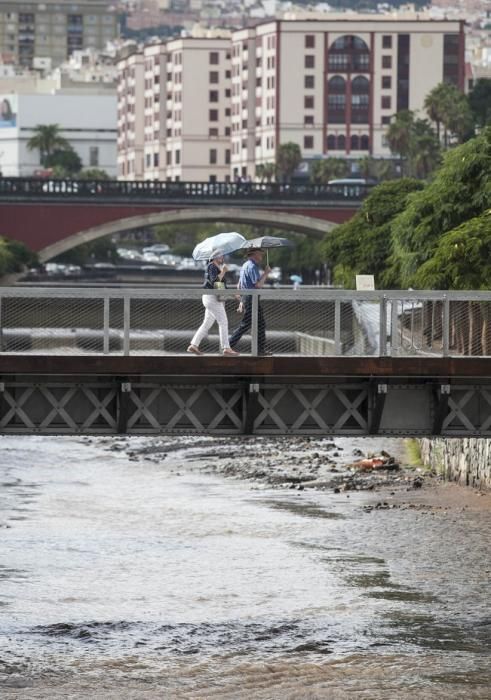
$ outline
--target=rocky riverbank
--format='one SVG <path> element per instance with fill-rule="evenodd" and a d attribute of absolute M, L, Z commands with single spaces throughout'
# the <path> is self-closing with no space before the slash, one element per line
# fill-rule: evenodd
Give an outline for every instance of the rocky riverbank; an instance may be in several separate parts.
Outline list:
<path fill-rule="evenodd" d="M 110 450 L 126 452 L 131 461 L 145 460 L 163 464 L 173 473 L 183 468 L 248 480 L 257 485 L 261 484 L 276 488 L 304 490 L 311 489 L 330 490 L 337 493 L 386 490 L 403 492 L 427 487 L 439 479 L 433 471 L 409 464 L 409 458 L 402 440 L 385 440 L 378 438 L 338 438 L 334 439 L 306 437 L 225 437 L 221 438 L 201 437 L 168 437 L 158 438 L 124 437 L 104 441 Z"/>

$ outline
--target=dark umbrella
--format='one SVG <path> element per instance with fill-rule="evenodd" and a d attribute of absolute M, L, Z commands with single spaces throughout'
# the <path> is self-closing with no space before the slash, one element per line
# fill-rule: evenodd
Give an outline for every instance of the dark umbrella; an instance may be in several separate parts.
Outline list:
<path fill-rule="evenodd" d="M 242 244 L 241 249 L 247 250 L 257 248 L 265 249 L 267 253 L 267 263 L 269 266 L 269 260 L 268 251 L 270 248 L 287 247 L 293 247 L 295 244 L 288 239 L 280 237 L 268 236 L 262 236 L 251 240 L 247 240 Z"/>

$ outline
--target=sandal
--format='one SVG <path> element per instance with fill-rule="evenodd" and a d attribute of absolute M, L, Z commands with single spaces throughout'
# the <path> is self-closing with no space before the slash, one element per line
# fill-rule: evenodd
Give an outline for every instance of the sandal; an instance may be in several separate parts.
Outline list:
<path fill-rule="evenodd" d="M 228 356 L 237 356 L 241 354 L 231 348 L 225 348 L 223 351 L 223 355 Z"/>
<path fill-rule="evenodd" d="M 202 355 L 203 354 L 199 349 L 197 346 L 191 344 L 187 349 L 187 352 L 190 353 L 198 355 Z"/>

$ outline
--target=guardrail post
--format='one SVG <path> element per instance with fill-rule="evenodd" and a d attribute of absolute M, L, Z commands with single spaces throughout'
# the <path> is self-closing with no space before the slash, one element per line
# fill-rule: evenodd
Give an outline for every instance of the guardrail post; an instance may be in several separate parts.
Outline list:
<path fill-rule="evenodd" d="M 392 355 L 394 351 L 398 351 L 401 345 L 400 341 L 400 337 L 398 325 L 398 313 L 399 303 L 397 299 L 391 299 L 391 312 L 390 335 L 390 351 L 388 354 Z"/>
<path fill-rule="evenodd" d="M 130 299 L 127 295 L 124 297 L 123 318 L 123 354 L 126 356 L 130 354 Z"/>
<path fill-rule="evenodd" d="M 450 301 L 448 297 L 444 293 L 443 298 L 443 318 L 442 341 L 442 349 L 443 357 L 447 357 L 449 354 L 450 325 Z"/>
<path fill-rule="evenodd" d="M 109 315 L 110 305 L 110 301 L 109 297 L 104 297 L 103 304 L 103 354 L 109 354 L 109 321 L 110 317 Z"/>
<path fill-rule="evenodd" d="M 387 355 L 387 296 L 383 295 L 380 299 L 380 314 L 379 337 L 379 356 L 382 357 Z"/>
<path fill-rule="evenodd" d="M 335 352 L 335 356 L 338 356 L 342 354 L 341 341 L 341 302 L 340 298 L 335 300 L 334 321 L 334 336 Z"/>
<path fill-rule="evenodd" d="M 251 335 L 251 353 L 254 357 L 258 355 L 258 321 L 259 299 L 259 294 L 252 294 L 252 312 Z"/>
<path fill-rule="evenodd" d="M 3 317 L 2 313 L 3 309 L 3 299 L 4 298 L 0 297 L 0 352 L 2 352 L 4 348 L 3 337 Z"/>

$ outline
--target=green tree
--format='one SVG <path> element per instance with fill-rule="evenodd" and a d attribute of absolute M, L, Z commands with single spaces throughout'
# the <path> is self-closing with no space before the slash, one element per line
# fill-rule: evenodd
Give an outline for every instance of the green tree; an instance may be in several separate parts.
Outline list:
<path fill-rule="evenodd" d="M 322 243 L 321 250 L 323 259 L 329 261 L 334 273 L 334 282 L 348 288 L 355 288 L 355 274 L 374 274 L 377 286 L 382 287 L 398 286 L 397 279 L 387 278 L 387 260 L 391 253 L 391 233 L 393 220 L 404 209 L 411 194 L 422 189 L 424 184 L 416 180 L 404 178 L 384 182 L 373 189 L 363 202 L 362 206 L 355 216 L 326 235 Z"/>
<path fill-rule="evenodd" d="M 276 161 L 276 168 L 277 176 L 280 181 L 289 181 L 300 164 L 302 160 L 302 155 L 299 145 L 293 142 L 288 142 L 279 146 Z"/>
<path fill-rule="evenodd" d="M 271 182 L 274 180 L 276 172 L 276 167 L 275 163 L 271 162 L 270 163 L 258 164 L 256 167 L 256 177 L 258 177 L 261 182 Z"/>
<path fill-rule="evenodd" d="M 472 114 L 466 96 L 452 84 L 442 82 L 430 91 L 424 100 L 424 106 L 431 121 L 435 122 L 438 140 L 441 141 L 441 127 L 443 127 L 443 142 L 446 149 L 449 145 L 451 134 L 461 143 L 472 134 Z"/>
<path fill-rule="evenodd" d="M 107 180 L 111 179 L 109 175 L 105 170 L 97 168 L 89 168 L 81 170 L 78 174 L 78 178 L 84 180 Z"/>
<path fill-rule="evenodd" d="M 56 151 L 70 150 L 71 147 L 67 139 L 61 136 L 59 124 L 49 124 L 47 125 L 37 125 L 34 129 L 34 135 L 27 141 L 27 147 L 29 151 L 39 150 L 40 154 L 40 162 L 43 167 L 48 167 L 47 162 L 50 157 Z"/>
<path fill-rule="evenodd" d="M 350 170 L 348 162 L 343 158 L 329 157 L 313 161 L 310 170 L 310 181 L 316 184 L 327 184 L 329 180 L 347 176 Z"/>
<path fill-rule="evenodd" d="M 71 177 L 74 175 L 79 173 L 82 167 L 82 162 L 78 154 L 70 147 L 64 150 L 56 150 L 49 156 L 45 159 L 45 166 L 53 169 L 53 175 L 60 178 Z"/>
<path fill-rule="evenodd" d="M 491 210 L 487 210 L 482 214 L 467 221 L 446 233 L 439 238 L 431 258 L 424 263 L 415 274 L 414 279 L 417 286 L 427 289 L 480 290 L 489 290 L 491 286 Z"/>
<path fill-rule="evenodd" d="M 398 278 L 402 287 L 416 286 L 416 274 L 420 266 L 432 257 L 441 236 L 472 218 L 478 216 L 491 207 L 491 128 L 487 127 L 481 134 L 462 145 L 447 152 L 442 165 L 436 173 L 434 178 L 421 192 L 416 194 L 409 200 L 406 209 L 393 221 L 393 253 L 389 261 L 392 276 Z"/>
<path fill-rule="evenodd" d="M 468 96 L 469 105 L 473 115 L 476 126 L 480 129 L 491 123 L 491 79 L 487 78 L 483 78 L 477 80 Z"/>
<path fill-rule="evenodd" d="M 2 236 L 0 239 L 0 275 L 23 271 L 22 270 L 24 267 L 38 265 L 38 258 L 36 254 L 19 241 L 9 239 Z"/>
<path fill-rule="evenodd" d="M 386 133 L 387 142 L 392 153 L 399 156 L 400 161 L 401 175 L 404 175 L 405 168 L 405 164 L 411 152 L 414 123 L 414 113 L 409 110 L 402 110 L 395 115 L 390 124 Z"/>
<path fill-rule="evenodd" d="M 440 144 L 429 124 L 426 120 L 416 119 L 413 124 L 409 158 L 411 175 L 424 179 L 441 163 L 441 151 Z"/>

